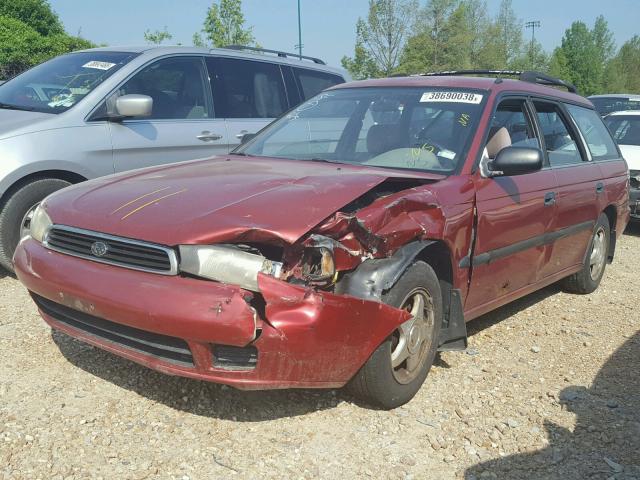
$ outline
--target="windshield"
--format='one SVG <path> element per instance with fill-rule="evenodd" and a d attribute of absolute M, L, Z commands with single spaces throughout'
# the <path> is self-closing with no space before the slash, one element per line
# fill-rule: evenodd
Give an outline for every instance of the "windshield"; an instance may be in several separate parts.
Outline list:
<path fill-rule="evenodd" d="M 71 108 L 100 84 L 138 54 L 132 53 L 110 52 L 83 52 L 60 56 L 33 68 L 8 81 L 0 86 L 0 108 L 43 112 L 48 113 L 61 113 Z"/>
<path fill-rule="evenodd" d="M 332 90 L 322 93 L 286 114 L 249 142 L 237 149 L 234 153 L 292 159 L 324 161 L 394 168 L 422 170 L 440 173 L 452 173 L 464 160 L 466 151 L 475 131 L 482 109 L 485 92 L 466 90 L 447 90 L 419 88 L 395 88 L 357 88 Z"/>
<path fill-rule="evenodd" d="M 633 145 L 640 146 L 640 115 L 616 115 L 605 118 L 605 122 L 612 134 L 614 138 L 619 145 Z"/>
<path fill-rule="evenodd" d="M 640 110 L 640 97 L 636 98 L 612 97 L 598 97 L 596 98 L 589 98 L 600 115 L 604 116 L 610 113 L 619 111 L 636 110 Z"/>

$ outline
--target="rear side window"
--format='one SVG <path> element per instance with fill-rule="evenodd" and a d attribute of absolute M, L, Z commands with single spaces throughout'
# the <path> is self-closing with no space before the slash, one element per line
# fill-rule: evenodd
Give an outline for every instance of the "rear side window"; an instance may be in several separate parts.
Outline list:
<path fill-rule="evenodd" d="M 213 92 L 216 117 L 221 118 L 275 118 L 288 109 L 286 96 L 282 74 L 278 65 L 264 62 L 236 59 L 210 57 L 207 61 Z"/>
<path fill-rule="evenodd" d="M 298 68 L 294 68 L 295 74 L 299 82 L 305 100 L 310 98 L 325 89 L 337 84 L 344 83 L 344 79 L 340 76 L 312 70 Z"/>
<path fill-rule="evenodd" d="M 556 167 L 582 163 L 583 159 L 578 146 L 578 142 L 563 116 L 559 106 L 553 103 L 535 101 L 534 104 L 540 128 L 544 138 L 544 141 L 550 165 Z"/>
<path fill-rule="evenodd" d="M 615 115 L 606 118 L 605 122 L 619 145 L 631 145 L 640 146 L 640 115 Z"/>
<path fill-rule="evenodd" d="M 585 139 L 592 157 L 595 160 L 600 160 L 613 159 L 618 157 L 618 152 L 610 133 L 598 114 L 593 110 L 581 107 L 570 105 L 566 106 Z"/>

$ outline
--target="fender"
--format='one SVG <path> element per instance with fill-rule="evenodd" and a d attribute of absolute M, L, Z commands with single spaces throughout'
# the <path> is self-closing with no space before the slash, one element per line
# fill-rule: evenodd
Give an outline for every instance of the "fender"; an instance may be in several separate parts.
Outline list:
<path fill-rule="evenodd" d="M 382 302 L 382 295 L 396 284 L 403 273 L 426 248 L 435 243 L 434 239 L 412 242 L 402 247 L 391 256 L 383 259 L 370 259 L 365 261 L 354 271 L 345 275 L 337 285 L 334 293 L 348 295 L 367 300 Z M 460 291 L 452 288 L 447 282 L 441 282 L 443 297 L 443 322 L 439 339 L 439 350 L 466 350 L 467 342 L 466 324 L 464 320 L 462 303 Z"/>

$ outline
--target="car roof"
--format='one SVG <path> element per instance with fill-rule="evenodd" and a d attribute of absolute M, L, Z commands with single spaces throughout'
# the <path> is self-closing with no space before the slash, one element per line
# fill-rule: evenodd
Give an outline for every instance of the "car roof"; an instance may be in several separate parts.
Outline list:
<path fill-rule="evenodd" d="M 165 46 L 149 45 L 137 46 L 111 46 L 82 50 L 79 52 L 119 52 L 143 54 L 155 57 L 178 54 L 207 55 L 216 55 L 241 58 L 247 58 L 274 63 L 285 64 L 293 66 L 329 72 L 339 75 L 346 79 L 350 78 L 343 69 L 337 68 L 307 60 L 301 60 L 296 58 L 295 54 L 287 54 L 291 56 L 283 57 L 266 53 L 253 53 L 249 51 L 226 48 L 214 48 L 183 46 Z"/>
<path fill-rule="evenodd" d="M 545 96 L 552 96 L 593 109 L 593 105 L 582 96 L 551 87 L 524 81 L 505 78 L 462 76 L 433 75 L 435 76 L 428 76 L 393 77 L 365 80 L 336 85 L 330 89 L 377 87 L 422 87 L 427 88 L 442 87 L 479 89 L 494 92 L 508 91 L 508 92 L 537 94 Z"/>
<path fill-rule="evenodd" d="M 635 116 L 640 116 L 640 110 L 628 110 L 626 111 L 619 111 L 613 112 L 607 115 L 607 117 L 616 116 L 630 116 L 628 115 Z"/>
<path fill-rule="evenodd" d="M 589 99 L 598 98 L 623 98 L 640 99 L 640 95 L 638 94 L 599 94 L 597 95 L 592 95 L 588 97 Z"/>

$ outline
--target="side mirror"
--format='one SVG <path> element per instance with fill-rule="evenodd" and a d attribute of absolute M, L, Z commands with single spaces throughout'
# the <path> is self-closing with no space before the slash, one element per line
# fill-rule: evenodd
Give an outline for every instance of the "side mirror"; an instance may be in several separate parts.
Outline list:
<path fill-rule="evenodd" d="M 241 144 L 244 144 L 255 137 L 257 135 L 254 133 L 247 133 L 249 134 L 244 134 L 241 138 Z"/>
<path fill-rule="evenodd" d="M 489 162 L 488 167 L 490 173 L 494 176 L 509 176 L 520 175 L 534 172 L 542 169 L 543 163 L 543 154 L 541 150 L 537 148 L 526 147 L 508 146 L 499 151 L 494 160 Z"/>
<path fill-rule="evenodd" d="M 118 115 L 122 117 L 144 117 L 152 115 L 153 102 L 153 98 L 147 95 L 133 94 L 127 94 L 129 95 L 124 95 L 117 98 L 115 108 Z"/>

